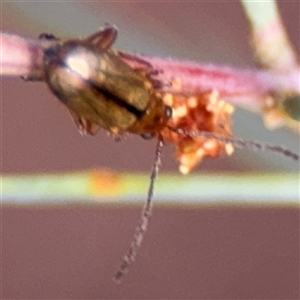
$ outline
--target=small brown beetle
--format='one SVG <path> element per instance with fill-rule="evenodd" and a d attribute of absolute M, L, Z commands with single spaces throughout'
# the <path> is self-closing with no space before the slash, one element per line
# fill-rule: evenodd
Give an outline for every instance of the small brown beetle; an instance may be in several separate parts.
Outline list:
<path fill-rule="evenodd" d="M 51 90 L 57 97 L 69 110 L 81 134 L 95 134 L 101 127 L 107 130 L 116 137 L 126 132 L 139 134 L 144 138 L 159 136 L 154 166 L 153 167 L 147 201 L 131 247 L 115 277 L 119 281 L 127 270 L 131 261 L 133 261 L 141 244 L 151 214 L 153 189 L 160 161 L 160 154 L 163 143 L 161 133 L 172 113 L 172 109 L 163 103 L 161 96 L 155 91 L 155 80 L 148 79 L 153 71 L 148 63 L 140 61 L 141 70 L 135 70 L 128 65 L 110 48 L 117 36 L 117 28 L 108 26 L 83 40 L 70 40 L 63 42 L 48 34 L 40 34 L 41 39 L 57 39 L 57 44 L 44 51 L 44 70 L 46 82 Z"/>
<path fill-rule="evenodd" d="M 100 126 L 115 135 L 129 132 L 145 136 L 154 135 L 162 129 L 171 115 L 171 109 L 163 104 L 162 100 L 155 92 L 153 84 L 149 79 L 140 72 L 135 71 L 118 57 L 114 51 L 110 49 L 117 36 L 117 31 L 115 27 L 108 27 L 82 40 L 70 40 L 63 42 L 58 41 L 57 45 L 46 50 L 44 54 L 44 69 L 46 81 L 52 92 L 66 105 L 79 129 L 83 133 L 95 134 Z M 42 35 L 41 38 L 49 38 L 49 35 Z"/>
<path fill-rule="evenodd" d="M 60 41 L 51 35 L 43 34 L 39 38 L 50 39 L 55 39 L 57 43 L 44 51 L 44 67 L 45 79 L 50 89 L 69 110 L 80 132 L 84 134 L 95 134 L 101 127 L 107 130 L 113 135 L 117 136 L 127 132 L 138 134 L 145 138 L 157 136 L 158 140 L 146 203 L 132 243 L 115 278 L 118 282 L 127 271 L 130 263 L 134 261 L 143 239 L 151 214 L 154 183 L 159 168 L 161 152 L 164 139 L 173 143 L 177 146 L 177 156 L 180 163 L 182 173 L 188 173 L 205 156 L 216 157 L 225 152 L 228 156 L 234 151 L 233 146 L 273 151 L 298 160 L 298 155 L 281 147 L 249 141 L 237 140 L 232 137 L 230 119 L 233 108 L 221 99 L 216 91 L 207 94 L 191 95 L 176 93 L 168 93 L 162 90 L 158 92 L 160 86 L 152 76 L 155 72 L 150 64 L 140 59 L 124 54 L 115 52 L 110 48 L 116 39 L 117 33 L 116 27 L 107 27 L 85 39 L 77 40 Z M 140 64 L 140 68 L 133 68 L 124 62 L 134 60 L 135 64 Z"/>

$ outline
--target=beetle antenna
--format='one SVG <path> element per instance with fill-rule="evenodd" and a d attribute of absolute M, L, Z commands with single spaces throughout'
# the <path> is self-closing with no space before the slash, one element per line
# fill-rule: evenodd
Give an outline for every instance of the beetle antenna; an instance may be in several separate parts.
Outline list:
<path fill-rule="evenodd" d="M 145 233 L 148 227 L 149 220 L 151 216 L 152 208 L 152 201 L 154 188 L 154 184 L 158 174 L 161 161 L 162 146 L 164 145 L 162 136 L 159 136 L 158 141 L 156 148 L 155 157 L 151 173 L 149 189 L 148 188 L 147 200 L 142 212 L 139 224 L 136 229 L 134 234 L 133 241 L 127 253 L 124 258 L 122 263 L 117 273 L 115 274 L 114 279 L 117 283 L 120 283 L 123 277 L 128 271 L 130 264 L 135 261 L 138 251 L 141 246 Z"/>
<path fill-rule="evenodd" d="M 187 130 L 170 126 L 167 125 L 167 128 L 171 131 L 175 133 L 193 138 L 198 137 L 203 137 L 211 139 L 215 139 L 221 142 L 230 143 L 239 148 L 246 148 L 254 150 L 269 151 L 277 153 L 291 158 L 295 160 L 299 160 L 299 155 L 283 147 L 279 146 L 272 145 L 267 143 L 263 143 L 250 140 L 237 139 L 230 137 L 220 135 L 205 131 L 197 131 Z"/>

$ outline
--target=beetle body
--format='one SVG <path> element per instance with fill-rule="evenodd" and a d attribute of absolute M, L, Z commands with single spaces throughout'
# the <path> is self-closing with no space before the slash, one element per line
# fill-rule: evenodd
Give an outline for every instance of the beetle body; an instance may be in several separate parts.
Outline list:
<path fill-rule="evenodd" d="M 114 134 L 121 134 L 125 132 L 130 132 L 143 135 L 149 134 L 154 135 L 164 127 L 168 119 L 168 111 L 161 98 L 154 89 L 153 82 L 141 72 L 135 70 L 122 61 L 118 55 L 109 48 L 112 44 L 116 37 L 116 29 L 109 27 L 83 40 L 71 40 L 64 42 L 58 41 L 57 45 L 46 50 L 44 56 L 44 64 L 45 78 L 49 87 L 59 100 L 67 106 L 79 128 L 82 132 L 94 134 L 100 126 Z"/>
<path fill-rule="evenodd" d="M 237 140 L 232 137 L 230 118 L 234 108 L 222 100 L 218 92 L 213 90 L 207 93 L 192 94 L 186 93 L 177 89 L 176 93 L 163 91 L 157 92 L 158 88 L 154 79 L 149 76 L 153 69 L 151 65 L 145 61 L 131 57 L 125 54 L 113 52 L 110 48 L 114 41 L 117 33 L 115 27 L 108 27 L 83 40 L 71 40 L 62 42 L 49 35 L 42 35 L 41 38 L 55 39 L 57 43 L 44 51 L 44 65 L 45 79 L 49 87 L 62 103 L 68 107 L 80 131 L 84 133 L 94 134 L 101 127 L 116 135 L 128 132 L 139 134 L 145 137 L 157 135 L 158 139 L 146 202 L 139 224 L 135 232 L 133 241 L 115 277 L 119 282 L 128 270 L 130 263 L 134 261 L 143 239 L 151 213 L 154 182 L 158 173 L 163 142 L 167 140 L 175 144 L 181 172 L 187 174 L 206 156 L 216 157 L 224 152 L 228 155 L 232 154 L 234 146 L 264 150 L 268 150 L 282 154 L 298 160 L 298 155 L 281 147 L 249 141 Z M 129 67 L 122 59 L 132 60 L 143 68 L 148 67 L 148 73 L 143 72 L 138 68 Z M 180 80 L 175 78 L 175 82 L 180 88 Z"/>

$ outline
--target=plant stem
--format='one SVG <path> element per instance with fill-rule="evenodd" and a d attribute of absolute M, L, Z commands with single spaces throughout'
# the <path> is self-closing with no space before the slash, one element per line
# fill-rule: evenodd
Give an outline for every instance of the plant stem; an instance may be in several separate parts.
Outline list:
<path fill-rule="evenodd" d="M 257 1 L 241 0 L 241 3 L 244 9 L 249 22 L 252 43 L 251 44 L 259 64 L 264 68 L 283 73 L 291 72 L 291 70 L 299 68 L 299 64 L 296 53 L 291 44 L 281 18 L 275 1 Z"/>
<path fill-rule="evenodd" d="M 2 183 L 2 205 L 39 205 L 43 206 L 48 205 L 55 206 L 60 205 L 83 204 L 128 205 L 139 204 L 145 198 L 150 179 L 148 175 L 136 174 L 118 174 L 103 170 L 95 170 L 70 173 L 25 175 L 3 175 L 1 179 Z M 294 206 L 299 207 L 299 173 L 262 173 L 260 174 L 223 174 L 199 175 L 192 175 L 186 176 L 170 174 L 161 174 L 156 182 L 154 199 L 155 203 L 184 206 L 199 205 L 269 205 Z"/>

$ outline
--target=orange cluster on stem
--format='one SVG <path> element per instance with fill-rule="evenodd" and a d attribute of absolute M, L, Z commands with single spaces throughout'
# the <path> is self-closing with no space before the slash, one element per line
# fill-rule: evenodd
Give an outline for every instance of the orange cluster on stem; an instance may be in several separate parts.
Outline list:
<path fill-rule="evenodd" d="M 172 127 L 190 131 L 197 133 L 203 131 L 226 137 L 232 137 L 231 116 L 234 110 L 233 106 L 221 99 L 217 89 L 207 93 L 189 95 L 180 93 L 164 93 L 163 98 L 164 103 L 173 108 L 173 114 L 171 118 L 167 124 Z M 181 173 L 186 174 L 190 172 L 205 157 L 217 157 L 221 155 L 230 155 L 234 152 L 234 148 L 232 144 L 223 142 L 216 139 L 210 139 L 200 135 L 193 137 L 175 133 L 166 127 L 161 133 L 164 139 L 176 145 L 176 156 L 180 165 L 179 169 Z M 180 91 L 180 80 L 176 80 L 176 82 L 173 86 L 177 85 Z"/>

